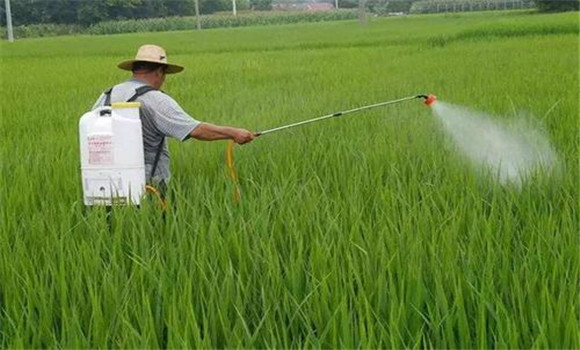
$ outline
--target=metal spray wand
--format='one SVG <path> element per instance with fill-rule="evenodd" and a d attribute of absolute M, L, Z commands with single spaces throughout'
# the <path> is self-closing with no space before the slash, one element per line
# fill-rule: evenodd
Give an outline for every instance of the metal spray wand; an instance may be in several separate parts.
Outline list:
<path fill-rule="evenodd" d="M 360 107 L 319 117 L 307 120 L 286 125 L 255 133 L 257 137 L 266 134 L 283 130 L 303 125 L 320 121 L 331 118 L 340 117 L 344 115 L 365 110 L 379 107 L 402 102 L 418 98 L 422 98 L 425 99 L 425 103 L 429 106 L 436 101 L 436 95 L 418 95 L 412 96 L 395 100 L 383 102 L 375 104 Z"/>

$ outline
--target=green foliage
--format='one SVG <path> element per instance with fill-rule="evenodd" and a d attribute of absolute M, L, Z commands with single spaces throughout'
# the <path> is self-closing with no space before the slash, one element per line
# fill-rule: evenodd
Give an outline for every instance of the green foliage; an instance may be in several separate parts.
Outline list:
<path fill-rule="evenodd" d="M 14 26 L 36 24 L 78 24 L 86 26 L 105 20 L 153 18 L 168 16 L 186 16 L 194 14 L 194 0 L 81 0 L 11 0 L 11 8 L 13 16 L 13 22 Z M 227 0 L 200 0 L 202 9 L 206 14 L 218 10 L 231 8 L 231 2 Z M 5 26 L 4 7 L 5 3 L 1 0 L 0 7 L 2 14 L 0 18 L 0 25 Z"/>
<path fill-rule="evenodd" d="M 580 0 L 534 0 L 537 5 L 539 10 L 543 12 L 549 12 L 570 11 L 578 11 L 580 8 Z"/>
<path fill-rule="evenodd" d="M 339 8 L 358 8 L 358 0 L 339 0 L 338 2 Z"/>
<path fill-rule="evenodd" d="M 27 38 L 44 37 L 68 35 L 74 35 L 82 33 L 86 33 L 87 28 L 79 25 L 63 24 L 33 24 L 29 25 L 22 25 L 13 28 L 14 36 L 17 39 Z M 6 27 L 0 27 L 0 38 L 7 38 Z"/>
<path fill-rule="evenodd" d="M 105 1 L 82 1 L 78 2 L 78 7 L 76 17 L 76 21 L 72 21 L 84 26 L 85 26 L 108 19 L 108 13 Z"/>
<path fill-rule="evenodd" d="M 48 38 L 0 43 L 0 178 L 5 180 L 0 188 L 0 348 L 117 349 L 153 348 L 358 349 L 448 348 L 460 349 L 580 349 L 580 282 L 578 161 L 579 117 L 578 34 L 569 30 L 579 22 L 575 13 L 544 14 L 510 11 L 373 19 L 364 27 L 356 21 L 182 32 Z M 169 76 L 163 88 L 199 120 L 258 130 L 368 104 L 426 92 L 435 93 L 444 101 L 492 113 L 506 121 L 514 120 L 521 111 L 540 123 L 561 157 L 562 171 L 558 177 L 543 172 L 526 179 L 520 189 L 499 185 L 492 174 L 478 174 L 458 155 L 429 109 L 416 100 L 262 137 L 234 151 L 243 199 L 238 206 L 232 200 L 232 186 L 224 164 L 224 142 L 170 141 L 173 173 L 171 203 L 166 223 L 161 220 L 155 203 L 146 201 L 140 208 L 115 208 L 110 232 L 103 209 L 83 210 L 80 194 L 78 120 L 104 89 L 130 76 L 115 66 L 120 61 L 132 57 L 140 44 L 159 43 L 168 50 L 169 59 L 187 67 L 183 73 Z"/>
<path fill-rule="evenodd" d="M 196 17 L 169 17 L 167 18 L 160 18 L 133 20 L 104 21 L 93 25 L 87 28 L 79 25 L 66 25 L 46 24 L 22 26 L 15 27 L 14 34 L 16 38 L 23 38 L 78 34 L 91 34 L 95 35 L 137 32 L 146 32 L 167 31 L 196 29 Z M 241 13 L 235 16 L 229 13 L 223 13 L 211 15 L 202 15 L 200 19 L 202 24 L 202 28 L 213 28 L 284 24 L 310 22 L 345 20 L 357 18 L 357 12 L 352 10 L 341 10 L 329 12 L 257 12 Z M 0 28 L 0 37 L 6 37 L 4 28 Z"/>
<path fill-rule="evenodd" d="M 200 0 L 200 12 L 203 14 L 209 14 L 214 13 L 219 11 L 230 10 L 232 6 L 232 4 L 231 0 Z"/>
<path fill-rule="evenodd" d="M 366 6 L 369 11 L 373 13 L 380 15 L 386 15 L 389 13 L 401 12 L 405 13 L 409 13 L 411 7 L 414 0 L 398 0 L 394 1 L 390 0 L 368 0 Z"/>
<path fill-rule="evenodd" d="M 412 13 L 428 13 L 451 12 L 481 11 L 494 10 L 503 10 L 524 9 L 535 8 L 534 0 L 420 0 L 413 2 L 410 11 Z"/>
<path fill-rule="evenodd" d="M 258 11 L 266 10 L 270 10 L 272 6 L 272 0 L 250 0 L 250 7 L 254 10 L 260 10 Z"/>

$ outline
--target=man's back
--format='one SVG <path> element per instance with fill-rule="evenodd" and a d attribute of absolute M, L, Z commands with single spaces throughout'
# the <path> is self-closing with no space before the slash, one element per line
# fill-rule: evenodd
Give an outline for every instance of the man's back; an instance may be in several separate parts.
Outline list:
<path fill-rule="evenodd" d="M 169 167 L 170 157 L 167 144 L 164 140 L 165 136 L 173 137 L 181 141 L 187 140 L 190 134 L 200 123 L 192 118 L 169 96 L 158 90 L 152 90 L 138 97 L 136 101 L 141 103 L 140 113 L 142 124 L 144 152 L 145 157 L 146 175 L 149 180 L 151 174 L 156 155 L 162 142 L 164 143 L 155 172 L 154 180 L 168 182 L 171 176 Z M 111 103 L 128 101 L 135 93 L 137 89 L 147 85 L 143 82 L 135 78 L 114 86 L 111 92 Z M 105 95 L 101 94 L 92 109 L 103 106 L 105 102 Z"/>

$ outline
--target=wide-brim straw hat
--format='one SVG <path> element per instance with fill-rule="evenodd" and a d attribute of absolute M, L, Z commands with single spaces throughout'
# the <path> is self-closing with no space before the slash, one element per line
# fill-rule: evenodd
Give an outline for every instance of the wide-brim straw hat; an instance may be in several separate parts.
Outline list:
<path fill-rule="evenodd" d="M 162 64 L 166 66 L 165 74 L 172 74 L 180 72 L 184 70 L 184 67 L 174 64 L 168 63 L 166 51 L 162 47 L 155 45 L 142 45 L 138 50 L 135 59 L 123 61 L 117 65 L 120 69 L 131 71 L 133 66 L 133 63 L 138 62 L 149 62 Z"/>

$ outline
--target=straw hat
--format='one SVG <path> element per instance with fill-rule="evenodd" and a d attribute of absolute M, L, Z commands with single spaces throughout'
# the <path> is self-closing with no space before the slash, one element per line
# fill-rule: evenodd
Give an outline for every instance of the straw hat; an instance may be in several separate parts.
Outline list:
<path fill-rule="evenodd" d="M 179 65 L 171 64 L 167 63 L 167 56 L 165 51 L 162 47 L 154 45 L 142 45 L 138 50 L 134 60 L 127 60 L 120 63 L 117 66 L 122 69 L 131 71 L 134 62 L 142 61 L 162 64 L 167 66 L 166 74 L 172 74 L 180 72 L 185 68 Z"/>

